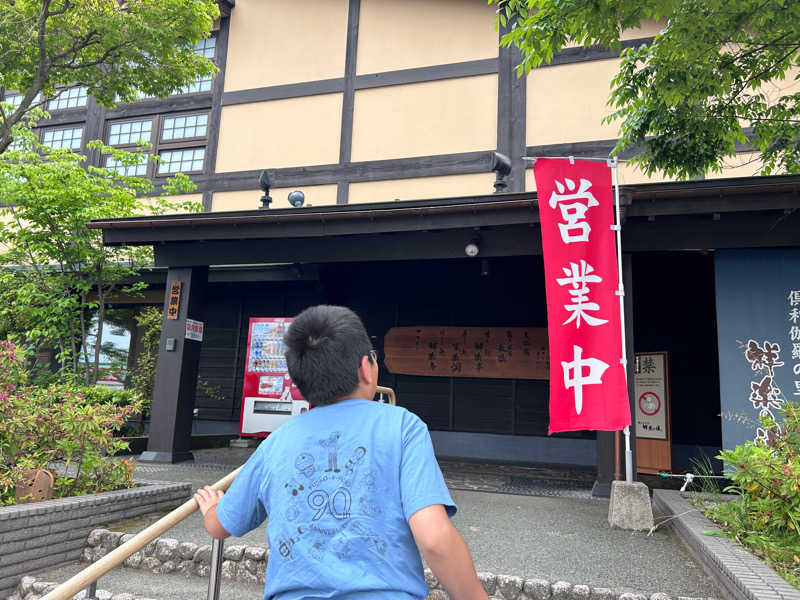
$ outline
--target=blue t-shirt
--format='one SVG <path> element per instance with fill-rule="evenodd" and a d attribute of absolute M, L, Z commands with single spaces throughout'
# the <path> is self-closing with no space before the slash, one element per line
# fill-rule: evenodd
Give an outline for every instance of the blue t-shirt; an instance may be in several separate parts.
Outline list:
<path fill-rule="evenodd" d="M 421 560 L 407 521 L 417 511 L 430 505 L 443 504 L 451 517 L 457 511 L 435 458 L 427 426 L 416 416 L 402 408 L 361 399 L 353 399 L 315 408 L 288 421 L 258 446 L 216 508 L 222 527 L 237 537 L 257 527 L 269 516 L 267 537 L 270 549 L 264 599 L 337 598 L 423 598 L 429 593 L 424 580 Z"/>

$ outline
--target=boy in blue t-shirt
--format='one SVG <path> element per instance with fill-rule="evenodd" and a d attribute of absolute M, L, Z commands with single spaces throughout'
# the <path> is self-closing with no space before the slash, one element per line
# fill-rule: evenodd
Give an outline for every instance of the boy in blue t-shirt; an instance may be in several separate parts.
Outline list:
<path fill-rule="evenodd" d="M 296 316 L 285 336 L 287 366 L 293 381 L 314 409 L 291 419 L 271 434 L 248 460 L 225 495 L 206 486 L 195 494 L 208 532 L 217 539 L 248 532 L 270 517 L 267 534 L 270 549 L 264 599 L 337 598 L 425 598 L 427 592 L 419 550 L 452 599 L 486 599 L 465 543 L 448 518 L 457 512 L 434 456 L 431 440 L 425 423 L 405 409 L 372 401 L 378 381 L 378 361 L 360 317 L 345 307 L 315 305 Z"/>

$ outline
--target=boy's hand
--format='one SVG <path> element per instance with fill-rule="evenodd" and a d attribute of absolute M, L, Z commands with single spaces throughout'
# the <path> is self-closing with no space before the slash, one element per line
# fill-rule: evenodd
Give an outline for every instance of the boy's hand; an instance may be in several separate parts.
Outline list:
<path fill-rule="evenodd" d="M 216 506 L 219 501 L 223 496 L 224 492 L 215 489 L 210 486 L 205 486 L 197 490 L 193 497 L 197 502 L 202 515 L 205 516 L 209 509 Z"/>

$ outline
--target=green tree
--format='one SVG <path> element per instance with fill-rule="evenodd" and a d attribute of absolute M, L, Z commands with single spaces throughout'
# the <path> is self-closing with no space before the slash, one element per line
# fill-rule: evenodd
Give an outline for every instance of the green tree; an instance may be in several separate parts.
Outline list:
<path fill-rule="evenodd" d="M 800 3 L 793 0 L 619 0 L 488 0 L 498 5 L 498 22 L 509 30 L 502 38 L 502 45 L 519 47 L 524 57 L 517 71 L 523 73 L 548 62 L 568 43 L 620 49 L 620 33 L 650 19 L 663 23 L 663 28 L 651 43 L 624 50 L 619 71 L 613 80 L 609 102 L 616 110 L 605 121 L 621 121 L 616 153 L 635 148 L 639 151 L 634 161 L 648 174 L 658 171 L 681 178 L 697 177 L 710 170 L 719 171 L 725 158 L 734 155 L 737 142 L 749 143 L 763 162 L 763 172 L 800 173 L 800 92 L 797 85 L 774 85 L 788 77 L 797 80 L 800 55 Z"/>
<path fill-rule="evenodd" d="M 15 143 L 21 146 L 0 154 L 0 197 L 6 202 L 0 209 L 0 242 L 5 248 L 0 257 L 0 293 L 0 321 L 14 325 L 27 342 L 37 347 L 48 346 L 57 349 L 62 368 L 81 376 L 87 384 L 95 383 L 98 375 L 105 310 L 110 296 L 121 289 L 133 292 L 145 285 L 140 283 L 124 287 L 122 281 L 130 280 L 142 269 L 152 264 L 152 251 L 147 247 L 104 247 L 101 230 L 88 227 L 91 220 L 159 213 L 166 211 L 192 212 L 202 209 L 197 203 L 153 197 L 154 185 L 147 179 L 122 175 L 114 169 L 87 166 L 85 157 L 65 149 L 52 149 L 40 144 L 29 126 L 17 124 L 13 131 Z M 123 152 L 93 140 L 89 147 L 128 165 L 138 164 L 143 154 Z M 179 174 L 166 182 L 164 194 L 190 191 L 195 187 L 185 175 Z M 96 313 L 98 325 L 92 348 L 87 341 L 91 318 Z"/>
<path fill-rule="evenodd" d="M 220 14 L 215 0 L 0 0 L 0 87 L 23 94 L 17 108 L 0 107 L 0 153 L 12 143 L 11 129 L 23 120 L 30 110 L 45 103 L 41 98 L 53 97 L 62 86 L 83 85 L 95 100 L 106 107 L 112 107 L 117 100 L 130 101 L 139 93 L 156 96 L 165 96 L 203 76 L 211 75 L 216 69 L 208 60 L 193 53 L 195 43 L 208 36 L 212 23 Z"/>

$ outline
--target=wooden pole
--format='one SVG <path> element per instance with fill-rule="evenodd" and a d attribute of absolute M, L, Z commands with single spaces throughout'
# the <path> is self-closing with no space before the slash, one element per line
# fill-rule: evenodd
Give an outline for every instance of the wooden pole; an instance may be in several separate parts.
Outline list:
<path fill-rule="evenodd" d="M 192 498 L 160 519 L 108 554 L 86 568 L 41 598 L 44 600 L 67 600 L 109 571 L 120 564 L 131 555 L 139 550 L 194 512 L 198 507 L 197 502 Z M 212 485 L 214 489 L 226 491 L 242 467 L 240 467 Z"/>

